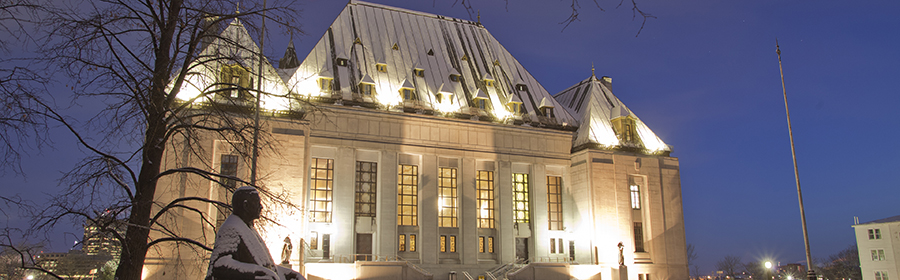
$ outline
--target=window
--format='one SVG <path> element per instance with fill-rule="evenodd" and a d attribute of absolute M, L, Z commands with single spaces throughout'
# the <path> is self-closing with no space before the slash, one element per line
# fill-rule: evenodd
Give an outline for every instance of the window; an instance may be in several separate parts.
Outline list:
<path fill-rule="evenodd" d="M 494 85 L 494 81 L 492 80 L 484 80 L 486 88 L 487 87 L 493 87 Z"/>
<path fill-rule="evenodd" d="M 636 210 L 641 209 L 641 203 L 640 186 L 638 183 L 638 179 L 635 177 L 631 177 L 630 181 L 631 203 L 632 209 Z"/>
<path fill-rule="evenodd" d="M 635 248 L 635 252 L 645 252 L 644 245 L 644 239 L 643 234 L 642 223 L 640 222 L 634 222 L 634 234 Z"/>
<path fill-rule="evenodd" d="M 441 235 L 439 239 L 439 251 L 443 253 L 443 252 L 447 252 L 446 251 L 447 235 Z"/>
<path fill-rule="evenodd" d="M 518 84 L 517 86 L 516 84 L 516 89 L 519 91 L 527 91 L 527 86 L 523 84 Z"/>
<path fill-rule="evenodd" d="M 348 64 L 348 60 L 343 58 L 337 58 L 336 63 L 340 66 L 347 66 Z"/>
<path fill-rule="evenodd" d="M 385 64 L 379 63 L 377 64 L 376 65 L 376 69 L 379 73 L 380 72 L 386 73 L 387 71 L 387 65 Z"/>
<path fill-rule="evenodd" d="M 874 261 L 881 261 L 885 260 L 885 253 L 883 249 L 874 249 L 876 250 L 871 250 L 871 254 L 873 262 Z"/>
<path fill-rule="evenodd" d="M 376 92 L 375 86 L 374 84 L 366 83 L 360 83 L 360 91 L 361 95 L 370 97 L 374 95 Z"/>
<path fill-rule="evenodd" d="M 482 98 L 477 98 L 473 101 L 475 102 L 475 107 L 479 109 L 486 110 L 486 99 Z"/>
<path fill-rule="evenodd" d="M 434 52 L 433 49 L 429 49 L 427 53 L 427 55 L 432 56 L 434 56 Z"/>
<path fill-rule="evenodd" d="M 633 142 L 634 138 L 633 133 L 633 128 L 632 124 L 628 123 L 627 122 L 624 126 L 624 140 L 627 142 Z"/>
<path fill-rule="evenodd" d="M 333 159 L 313 158 L 310 175 L 311 184 L 310 197 L 310 222 L 321 222 L 330 223 L 332 220 L 332 209 L 333 171 Z"/>
<path fill-rule="evenodd" d="M 492 236 L 488 236 L 487 241 L 488 239 L 487 249 L 489 253 L 494 253 L 494 239 Z"/>
<path fill-rule="evenodd" d="M 553 107 L 541 107 L 540 110 L 543 116 L 550 118 L 554 118 L 555 116 L 553 111 Z"/>
<path fill-rule="evenodd" d="M 550 238 L 550 252 L 551 254 L 555 254 L 556 252 L 556 238 Z"/>
<path fill-rule="evenodd" d="M 887 271 L 875 271 L 875 280 L 889 280 L 888 278 Z"/>
<path fill-rule="evenodd" d="M 400 92 L 405 102 L 406 101 L 410 101 L 417 100 L 416 96 L 412 88 L 402 88 L 401 87 Z"/>
<path fill-rule="evenodd" d="M 227 98 L 239 98 L 241 99 L 250 97 L 247 89 L 251 86 L 252 83 L 249 72 L 246 68 L 238 64 L 227 64 L 222 67 L 220 81 L 222 91 L 219 92 L 219 96 Z"/>
<path fill-rule="evenodd" d="M 425 70 L 421 69 L 416 68 L 418 69 L 413 69 L 413 71 L 414 75 L 420 77 L 424 77 L 424 71 Z"/>
<path fill-rule="evenodd" d="M 237 177 L 238 155 L 221 155 L 220 162 L 220 175 L 224 176 Z M 220 178 L 220 183 L 225 186 L 232 189 L 236 187 L 237 182 L 233 179 L 225 178 Z M 230 198 L 225 202 L 230 204 Z"/>
<path fill-rule="evenodd" d="M 415 252 L 416 250 L 416 235 L 414 234 L 410 234 L 409 237 L 410 242 L 409 243 L 409 251 L 411 252 Z"/>
<path fill-rule="evenodd" d="M 454 235 L 450 235 L 449 238 L 448 251 L 452 253 L 455 253 L 456 251 L 456 236 Z"/>
<path fill-rule="evenodd" d="M 868 237 L 870 240 L 875 239 L 881 239 L 881 234 L 880 229 L 868 229 Z"/>
<path fill-rule="evenodd" d="M 398 252 L 399 251 L 401 252 L 406 251 L 406 235 L 404 234 L 399 234 Z"/>
<path fill-rule="evenodd" d="M 333 79 L 331 78 L 319 78 L 318 82 L 321 92 L 329 93 L 332 92 L 333 88 Z"/>
<path fill-rule="evenodd" d="M 376 203 L 377 163 L 369 162 L 357 161 L 356 166 L 356 182 L 355 205 L 355 212 L 357 217 L 375 217 L 376 215 L 375 209 Z"/>
<path fill-rule="evenodd" d="M 310 243 L 309 245 L 311 250 L 317 250 L 318 248 L 318 232 L 312 231 L 310 234 Z"/>
<path fill-rule="evenodd" d="M 555 176 L 547 176 L 547 197 L 549 220 L 549 230 L 563 230 L 562 195 L 561 177 Z"/>
<path fill-rule="evenodd" d="M 479 236 L 479 253 L 484 253 L 486 245 L 485 247 L 486 238 L 483 236 Z"/>
<path fill-rule="evenodd" d="M 413 165 L 400 165 L 399 168 L 400 171 L 398 177 L 398 225 L 405 226 L 417 226 L 417 195 L 418 177 L 417 166 Z"/>
<path fill-rule="evenodd" d="M 456 74 L 451 74 L 449 77 L 450 81 L 457 82 L 461 81 L 460 80 L 460 75 Z"/>
<path fill-rule="evenodd" d="M 512 102 L 508 103 L 508 108 L 510 112 L 517 115 L 522 113 L 522 104 L 517 102 Z"/>
<path fill-rule="evenodd" d="M 438 188 L 440 205 L 439 214 L 439 227 L 457 227 L 458 208 L 457 205 L 457 168 L 439 168 Z"/>
<path fill-rule="evenodd" d="M 476 202 L 478 209 L 478 228 L 494 228 L 494 171 L 478 171 L 476 179 Z"/>
<path fill-rule="evenodd" d="M 517 173 L 513 173 L 513 183 L 514 223 L 529 223 L 529 208 L 528 185 L 528 174 Z"/>

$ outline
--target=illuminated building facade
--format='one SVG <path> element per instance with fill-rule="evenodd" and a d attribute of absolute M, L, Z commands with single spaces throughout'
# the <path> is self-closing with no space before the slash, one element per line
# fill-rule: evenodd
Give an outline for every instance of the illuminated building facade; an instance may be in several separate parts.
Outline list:
<path fill-rule="evenodd" d="M 900 215 L 891 217 L 854 225 L 853 226 L 856 235 L 856 239 L 862 276 L 863 280 L 883 280 L 899 277 L 900 275 L 900 242 L 898 242 L 898 233 L 900 233 Z"/>
<path fill-rule="evenodd" d="M 688 279 L 678 159 L 669 156 L 671 150 L 611 92 L 611 79 L 594 75 L 553 96 L 479 23 L 352 0 L 304 60 L 296 60 L 291 46 L 277 69 L 264 63 L 263 90 L 272 94 L 262 97 L 263 108 L 280 116 L 302 107 L 277 97 L 288 95 L 314 103 L 318 109 L 301 121 L 267 116 L 263 126 L 275 142 L 274 151 L 259 159 L 259 172 L 265 186 L 304 207 L 303 211 L 276 211 L 274 217 L 280 225 L 262 229 L 275 260 L 286 236 L 295 242 L 291 265 L 304 269 L 309 278 L 348 279 L 382 276 L 386 279 L 448 279 L 451 271 L 473 275 L 508 272 L 511 279 L 617 279 L 619 242 L 623 243 L 629 279 Z M 166 168 L 192 164 L 209 166 L 210 170 L 243 178 L 249 178 L 249 159 L 239 157 L 228 142 L 211 134 L 202 136 L 190 153 L 178 148 L 168 149 Z M 169 278 L 192 277 L 205 273 L 202 259 L 180 259 L 183 269 L 170 265 L 175 257 L 194 249 L 162 246 L 151 250 L 144 276 Z M 209 72 L 192 78 L 179 97 L 186 101 L 218 81 L 239 85 L 250 82 L 255 60 L 249 56 L 243 62 L 211 66 Z M 173 189 L 159 192 L 161 202 L 187 195 L 228 200 L 218 183 L 200 179 L 181 178 L 160 183 Z M 173 217 L 172 222 L 194 239 L 212 242 L 214 231 L 194 218 Z M 254 51 L 257 47 L 237 20 L 222 32 Z M 232 89 L 220 98 L 239 100 L 244 92 Z M 212 216 L 220 215 L 215 207 L 197 204 Z"/>

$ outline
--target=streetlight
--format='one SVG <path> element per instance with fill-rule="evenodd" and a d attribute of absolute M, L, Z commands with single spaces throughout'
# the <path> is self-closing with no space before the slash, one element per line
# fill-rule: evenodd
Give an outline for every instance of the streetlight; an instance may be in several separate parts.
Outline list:
<path fill-rule="evenodd" d="M 764 264 L 764 265 L 766 269 L 765 274 L 766 280 L 771 280 L 773 277 L 768 276 L 771 274 L 772 262 L 770 261 L 766 261 Z"/>

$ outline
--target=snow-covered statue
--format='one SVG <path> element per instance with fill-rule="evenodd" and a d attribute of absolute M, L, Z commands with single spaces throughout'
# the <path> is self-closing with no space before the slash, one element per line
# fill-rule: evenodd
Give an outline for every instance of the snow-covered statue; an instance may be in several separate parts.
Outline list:
<path fill-rule="evenodd" d="M 291 269 L 280 266 L 276 266 L 266 245 L 258 233 L 253 227 L 253 221 L 259 218 L 262 208 L 258 191 L 254 187 L 244 186 L 234 192 L 232 200 L 233 213 L 224 222 L 216 234 L 216 239 L 210 259 L 210 264 L 207 275 L 206 280 L 223 279 L 251 279 L 284 280 L 292 279 L 305 280 L 303 276 Z"/>

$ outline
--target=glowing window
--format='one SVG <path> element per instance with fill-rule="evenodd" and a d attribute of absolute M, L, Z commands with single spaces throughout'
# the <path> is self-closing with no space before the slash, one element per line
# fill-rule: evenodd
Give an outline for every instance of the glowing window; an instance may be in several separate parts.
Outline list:
<path fill-rule="evenodd" d="M 478 228 L 494 228 L 494 182 L 494 171 L 478 171 L 476 179 L 476 202 L 478 209 Z"/>
<path fill-rule="evenodd" d="M 494 81 L 492 80 L 484 80 L 486 88 L 487 87 L 493 87 L 494 85 Z"/>
<path fill-rule="evenodd" d="M 323 222 L 328 223 L 332 221 L 333 183 L 333 169 L 334 159 L 313 158 L 310 173 L 310 222 Z"/>
<path fill-rule="evenodd" d="M 439 251 L 442 252 L 446 252 L 446 248 L 447 236 L 445 235 L 441 235 L 439 241 Z"/>
<path fill-rule="evenodd" d="M 530 209 L 529 211 L 528 178 L 528 174 L 517 173 L 513 173 L 513 191 L 514 223 L 529 223 Z"/>
<path fill-rule="evenodd" d="M 239 157 L 236 155 L 220 155 L 220 167 L 219 169 L 220 175 L 234 178 L 237 177 L 237 170 Z M 237 185 L 237 181 L 229 178 L 221 177 L 219 183 L 224 187 L 218 188 L 219 198 L 223 201 L 221 202 L 231 204 L 232 192 Z M 221 209 L 218 212 L 216 224 L 217 228 L 221 225 L 230 213 L 229 209 Z"/>
<path fill-rule="evenodd" d="M 347 66 L 348 64 L 348 60 L 343 58 L 337 58 L 336 63 L 340 66 Z"/>
<path fill-rule="evenodd" d="M 522 113 L 522 103 L 512 102 L 508 104 L 509 110 L 512 113 L 517 115 Z"/>
<path fill-rule="evenodd" d="M 889 280 L 887 271 L 875 271 L 875 280 Z"/>
<path fill-rule="evenodd" d="M 527 91 L 527 86 L 523 84 L 518 84 L 517 86 L 516 84 L 516 89 L 519 91 Z"/>
<path fill-rule="evenodd" d="M 483 236 L 479 236 L 479 252 L 484 254 L 486 245 L 485 247 L 486 238 Z"/>
<path fill-rule="evenodd" d="M 310 233 L 310 240 L 309 245 L 311 250 L 317 250 L 318 248 L 318 232 L 313 231 L 311 232 Z"/>
<path fill-rule="evenodd" d="M 631 204 L 633 210 L 641 209 L 641 197 L 639 179 L 635 177 L 631 177 L 630 180 L 630 184 Z"/>
<path fill-rule="evenodd" d="M 399 165 L 398 184 L 398 225 L 417 226 L 417 197 L 418 177 L 417 166 L 413 165 Z"/>
<path fill-rule="evenodd" d="M 405 251 L 406 251 L 406 235 L 404 234 L 399 234 L 398 251 L 402 252 Z"/>
<path fill-rule="evenodd" d="M 548 183 L 547 184 L 548 192 L 547 190 L 548 202 L 548 222 L 549 230 L 563 230 L 562 195 L 561 177 L 553 176 L 548 176 L 547 179 Z"/>
<path fill-rule="evenodd" d="M 376 213 L 375 209 L 376 205 L 376 201 L 377 163 L 357 161 L 356 166 L 356 182 L 355 205 L 355 212 L 357 217 L 375 217 Z"/>
<path fill-rule="evenodd" d="M 448 251 L 452 253 L 456 252 L 456 236 L 454 235 L 450 235 L 449 238 Z"/>
<path fill-rule="evenodd" d="M 414 234 L 410 234 L 409 237 L 409 251 L 411 252 L 415 252 L 416 250 L 416 235 Z"/>
<path fill-rule="evenodd" d="M 457 227 L 458 208 L 457 205 L 457 168 L 439 168 L 438 187 L 440 205 L 439 206 L 438 222 L 440 227 Z"/>
<path fill-rule="evenodd" d="M 380 64 L 376 64 L 376 69 L 378 72 L 382 72 L 386 73 L 387 71 L 387 66 L 388 65 L 379 63 Z"/>
<path fill-rule="evenodd" d="M 424 70 L 422 69 L 413 69 L 413 71 L 414 75 L 420 77 L 424 77 Z"/>
<path fill-rule="evenodd" d="M 543 116 L 551 118 L 554 118 L 555 116 L 554 112 L 552 107 L 541 107 L 540 110 Z"/>

